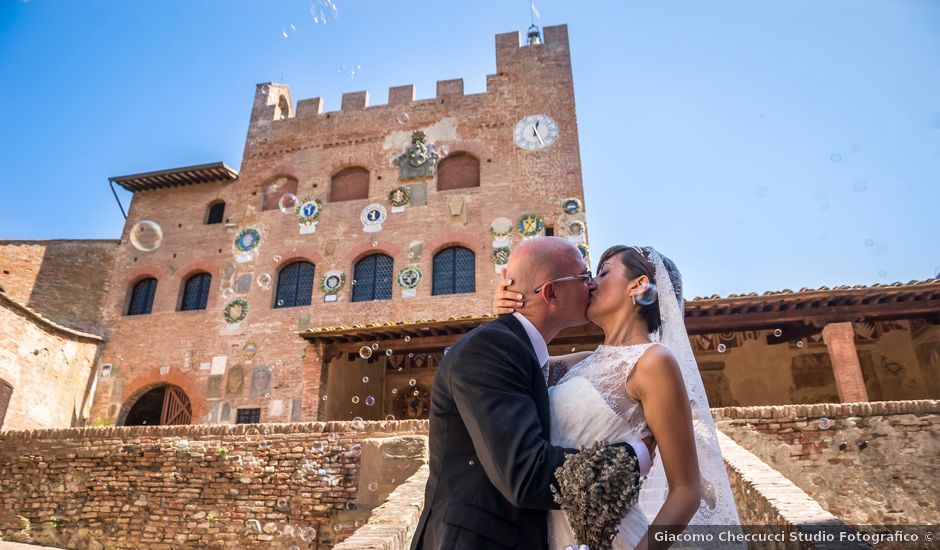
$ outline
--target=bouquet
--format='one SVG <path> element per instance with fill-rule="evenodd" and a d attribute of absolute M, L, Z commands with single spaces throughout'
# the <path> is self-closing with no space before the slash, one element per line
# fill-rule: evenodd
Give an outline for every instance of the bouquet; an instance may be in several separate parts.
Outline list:
<path fill-rule="evenodd" d="M 591 550 L 610 550 L 621 521 L 637 502 L 639 491 L 639 469 L 636 458 L 621 447 L 610 447 L 605 440 L 582 448 L 580 452 L 568 456 L 563 465 L 555 471 L 559 487 L 551 486 L 554 498 L 565 514 L 575 534 L 579 546 L 569 546 L 568 549 L 585 550 L 585 545 Z"/>

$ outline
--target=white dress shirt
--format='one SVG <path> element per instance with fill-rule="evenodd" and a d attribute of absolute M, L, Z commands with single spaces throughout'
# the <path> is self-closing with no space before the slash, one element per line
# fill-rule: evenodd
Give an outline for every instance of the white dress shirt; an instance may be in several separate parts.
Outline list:
<path fill-rule="evenodd" d="M 548 366 L 549 355 L 547 344 L 541 334 L 531 322 L 524 316 L 518 312 L 511 313 L 522 325 L 532 345 L 542 370 L 544 378 L 547 384 L 549 376 L 549 364 Z M 640 468 L 640 475 L 645 476 L 649 473 L 652 463 L 649 451 L 645 443 L 639 439 L 632 439 L 625 441 L 634 449 Z"/>

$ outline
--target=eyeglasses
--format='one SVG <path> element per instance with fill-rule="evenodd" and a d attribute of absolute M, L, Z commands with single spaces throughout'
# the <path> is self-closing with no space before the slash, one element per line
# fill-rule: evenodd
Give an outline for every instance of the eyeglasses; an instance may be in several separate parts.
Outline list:
<path fill-rule="evenodd" d="M 564 281 L 573 280 L 580 280 L 584 282 L 589 282 L 593 278 L 593 274 L 589 269 L 586 272 L 579 275 L 573 276 L 564 277 L 552 280 L 547 282 L 535 289 L 534 293 L 540 293 L 541 291 L 546 285 Z"/>

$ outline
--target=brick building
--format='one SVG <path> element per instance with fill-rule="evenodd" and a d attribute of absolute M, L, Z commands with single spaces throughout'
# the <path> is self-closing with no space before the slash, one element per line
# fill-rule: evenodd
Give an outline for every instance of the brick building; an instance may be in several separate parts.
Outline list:
<path fill-rule="evenodd" d="M 426 417 L 433 370 L 449 344 L 487 319 L 497 271 L 512 246 L 526 236 L 550 234 L 567 237 L 588 252 L 577 124 L 566 26 L 556 26 L 522 46 L 518 32 L 496 36 L 496 74 L 488 75 L 485 93 L 464 94 L 462 80 L 438 81 L 435 98 L 416 100 L 414 86 L 390 87 L 387 105 L 369 105 L 367 92 L 344 93 L 340 111 L 325 112 L 320 97 L 293 102 L 287 84 L 261 83 L 256 89 L 240 172 L 217 163 L 110 178 L 134 193 L 121 241 L 0 242 L 2 305 L 0 375 L 16 418 L 2 428 L 55 427 L 88 423 L 124 424 L 269 422 Z M 712 406 L 940 398 L 940 281 L 901 285 L 792 291 L 743 296 L 697 298 L 686 303 L 688 324 Z M 564 332 L 551 346 L 554 353 L 594 348 L 603 337 L 594 326 Z M 29 421 L 41 407 L 55 407 L 55 415 Z M 158 224 L 162 237 L 156 247 L 155 234 L 148 220 Z"/>
<path fill-rule="evenodd" d="M 100 378 L 91 416 L 118 423 L 159 420 L 131 410 L 145 397 L 159 404 L 164 390 L 168 407 L 190 408 L 193 422 L 234 422 L 238 417 L 280 421 L 354 417 L 376 418 L 420 408 L 444 342 L 420 338 L 382 343 L 370 363 L 355 354 L 325 354 L 297 334 L 312 328 L 480 315 L 488 311 L 500 254 L 524 233 L 570 235 L 580 243 L 586 241 L 578 138 L 566 26 L 545 28 L 544 43 L 520 46 L 518 32 L 496 38 L 496 74 L 488 76 L 486 93 L 464 94 L 462 80 L 439 81 L 435 98 L 416 100 L 413 85 L 390 88 L 388 105 L 369 105 L 367 91 L 344 94 L 339 112 L 325 112 L 320 98 L 293 101 L 287 84 L 268 83 L 257 86 L 240 173 L 218 164 L 111 178 L 134 194 L 102 311 L 104 345 L 98 364 L 111 366 L 106 378 Z M 132 229 L 141 220 L 154 220 L 163 231 L 161 246 L 147 253 L 131 245 Z M 402 370 L 376 370 L 388 349 Z M 183 391 L 159 389 L 167 383 Z M 285 204 L 292 194 L 299 204 Z"/>

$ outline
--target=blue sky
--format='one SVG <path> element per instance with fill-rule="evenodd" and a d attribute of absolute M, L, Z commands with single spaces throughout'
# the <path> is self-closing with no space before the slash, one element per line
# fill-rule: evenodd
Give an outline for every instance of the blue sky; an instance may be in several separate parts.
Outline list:
<path fill-rule="evenodd" d="M 569 24 L 589 229 L 595 258 L 611 243 L 651 244 L 673 258 L 683 271 L 687 296 L 927 279 L 940 270 L 940 31 L 940 2 L 929 0 L 842 0 L 581 2 L 538 0 L 539 25 Z M 282 80 L 290 84 L 294 100 L 323 96 L 328 110 L 337 110 L 342 92 L 367 89 L 373 104 L 385 103 L 388 86 L 415 83 L 419 99 L 433 96 L 436 79 L 463 78 L 468 93 L 484 91 L 486 74 L 495 72 L 494 34 L 528 28 L 530 13 L 527 0 L 420 3 L 334 0 L 339 12 L 324 25 L 314 23 L 309 9 L 321 1 L 106 1 L 0 0 L 0 113 L 4 136 L 0 159 L 0 239 L 118 238 L 124 224 L 106 180 L 112 176 L 221 160 L 239 167 L 255 83 Z"/>

